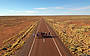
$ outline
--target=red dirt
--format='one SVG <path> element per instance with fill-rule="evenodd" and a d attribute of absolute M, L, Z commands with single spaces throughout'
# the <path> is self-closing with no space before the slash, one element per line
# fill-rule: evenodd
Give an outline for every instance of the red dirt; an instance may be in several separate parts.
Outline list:
<path fill-rule="evenodd" d="M 13 36 L 18 33 L 22 30 L 28 27 L 28 26 L 32 24 L 32 22 L 25 22 L 23 23 L 15 26 L 9 27 L 4 27 L 0 32 L 0 38 L 1 36 L 0 41 L 0 46 L 4 45 L 3 44 L 2 42 L 7 39 Z M 27 26 L 27 27 L 26 27 L 26 26 Z"/>
<path fill-rule="evenodd" d="M 68 23 L 70 24 L 74 24 L 81 25 L 86 26 L 84 25 L 89 26 L 90 26 L 90 20 L 72 20 L 72 21 Z"/>

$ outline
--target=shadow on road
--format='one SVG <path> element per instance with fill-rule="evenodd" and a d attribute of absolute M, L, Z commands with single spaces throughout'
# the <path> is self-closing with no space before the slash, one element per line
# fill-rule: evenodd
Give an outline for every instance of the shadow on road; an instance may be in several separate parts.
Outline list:
<path fill-rule="evenodd" d="M 36 34 L 37 38 L 37 39 L 48 38 L 54 38 L 59 36 L 56 36 L 49 33 L 51 32 L 46 33 L 48 32 L 39 32 Z"/>
<path fill-rule="evenodd" d="M 48 38 L 55 38 L 59 36 L 38 36 L 37 39 Z"/>

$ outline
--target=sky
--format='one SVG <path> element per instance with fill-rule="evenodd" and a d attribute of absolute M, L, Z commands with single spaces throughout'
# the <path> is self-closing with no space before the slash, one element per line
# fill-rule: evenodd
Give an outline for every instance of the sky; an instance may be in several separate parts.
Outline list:
<path fill-rule="evenodd" d="M 90 0 L 0 0 L 0 16 L 9 15 L 90 15 Z"/>

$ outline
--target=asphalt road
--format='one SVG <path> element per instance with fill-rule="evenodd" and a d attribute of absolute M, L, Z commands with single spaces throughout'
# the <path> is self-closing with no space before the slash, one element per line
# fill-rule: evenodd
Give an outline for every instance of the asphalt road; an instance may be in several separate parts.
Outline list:
<path fill-rule="evenodd" d="M 38 32 L 48 32 L 46 33 L 50 32 L 53 37 L 51 38 L 52 37 L 45 38 L 41 37 L 43 38 L 40 38 L 36 36 L 35 37 L 33 40 L 32 45 L 31 43 L 30 49 L 27 56 L 73 56 L 69 51 L 64 45 L 59 38 L 55 33 L 51 27 L 46 23 L 44 19 L 41 19 L 37 28 L 36 34 Z"/>

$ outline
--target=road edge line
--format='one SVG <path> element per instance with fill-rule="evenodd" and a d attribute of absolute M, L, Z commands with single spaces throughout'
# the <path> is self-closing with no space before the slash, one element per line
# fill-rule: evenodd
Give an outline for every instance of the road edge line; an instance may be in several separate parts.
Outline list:
<path fill-rule="evenodd" d="M 31 46 L 31 48 L 28 55 L 29 56 L 31 55 L 31 52 L 33 48 L 35 41 L 35 37 Z"/>
<path fill-rule="evenodd" d="M 56 43 L 54 38 L 52 38 L 55 45 L 58 51 L 60 56 L 62 56 L 62 55 Z"/>
<path fill-rule="evenodd" d="M 53 38 L 52 38 L 55 45 L 58 51 L 60 56 L 62 56 L 62 55 L 59 49 L 57 44 L 56 43 L 55 39 Z M 49 32 L 50 32 L 49 28 L 47 27 Z M 48 26 L 48 25 L 47 24 L 47 26 Z"/>

